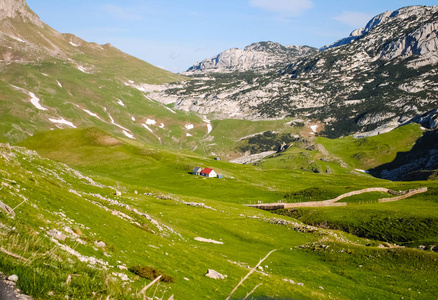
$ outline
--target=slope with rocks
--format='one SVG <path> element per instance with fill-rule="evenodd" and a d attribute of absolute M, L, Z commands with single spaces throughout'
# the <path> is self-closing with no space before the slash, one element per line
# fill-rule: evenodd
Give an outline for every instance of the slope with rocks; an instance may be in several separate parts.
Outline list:
<path fill-rule="evenodd" d="M 365 298 L 374 289 L 380 298 L 395 298 L 401 294 L 413 296 L 420 292 L 426 298 L 433 298 L 437 291 L 437 254 L 430 251 L 376 248 L 383 242 L 364 239 L 338 231 L 317 228 L 240 205 L 246 203 L 314 201 L 331 199 L 345 193 L 370 187 L 382 187 L 405 190 L 418 185 L 380 180 L 365 174 L 343 172 L 339 174 L 335 162 L 321 161 L 313 149 L 306 152 L 315 163 L 329 165 L 334 173 L 317 174 L 311 170 L 282 168 L 277 165 L 243 166 L 201 157 L 191 153 L 178 153 L 139 143 L 132 145 L 103 131 L 94 129 L 72 129 L 40 133 L 21 144 L 41 153 L 0 143 L 0 198 L 16 215 L 0 211 L 0 240 L 6 252 L 0 251 L 0 268 L 7 276 L 18 275 L 17 288 L 38 298 L 69 298 L 92 299 L 108 298 L 143 299 L 155 294 L 195 299 L 224 299 L 259 260 L 274 249 L 278 250 L 236 291 L 235 298 L 243 298 L 255 286 L 262 283 L 253 296 L 263 298 L 284 298 L 297 297 L 313 299 L 327 298 L 335 293 L 349 299 Z M 430 188 L 429 194 L 420 195 L 404 206 L 401 200 L 388 207 L 378 204 L 358 205 L 333 213 L 331 217 L 353 211 L 361 211 L 360 223 L 355 215 L 341 218 L 340 225 L 355 221 L 356 227 L 371 228 L 367 234 L 383 233 L 382 240 L 410 242 L 431 247 L 437 242 L 437 210 L 436 197 L 437 183 L 429 182 L 420 184 Z M 149 267 L 175 279 L 170 283 L 163 282 L 146 291 L 145 295 L 137 293 L 153 279 L 138 278 L 129 269 Z M 188 174 L 194 166 L 211 166 L 224 174 L 224 179 L 205 178 Z M 294 163 L 304 150 L 292 149 L 276 158 Z M 209 268 L 227 276 L 217 281 L 204 276 Z M 24 259 L 18 259 L 9 253 L 17 254 Z M 400 272 L 393 273 L 394 265 Z M 54 158 L 57 162 L 39 155 Z"/>
<path fill-rule="evenodd" d="M 109 44 L 101 45 L 87 42 L 71 34 L 62 34 L 41 21 L 37 15 L 31 11 L 24 0 L 1 2 L 0 11 L 0 115 L 2 125 L 0 129 L 0 139 L 13 143 L 24 139 L 38 132 L 59 128 L 90 127 L 94 126 L 108 130 L 119 136 L 157 144 L 170 144 L 179 146 L 185 144 L 189 133 L 184 125 L 191 124 L 195 127 L 189 132 L 196 139 L 203 136 L 209 131 L 202 119 L 193 115 L 174 111 L 170 108 L 149 98 L 143 85 L 152 84 L 160 84 L 187 78 L 155 67 L 141 60 L 122 52 Z"/>
<path fill-rule="evenodd" d="M 215 72 L 222 73 L 226 72 L 241 71 L 256 70 L 261 71 L 272 68 L 279 68 L 284 67 L 302 57 L 317 52 L 315 48 L 307 46 L 296 46 L 292 45 L 284 46 L 278 43 L 267 41 L 269 42 L 260 42 L 251 44 L 243 49 L 235 48 L 229 49 L 212 58 L 204 60 L 195 64 L 182 74 L 188 75 L 201 74 Z"/>
<path fill-rule="evenodd" d="M 329 136 L 338 136 L 355 133 L 361 136 L 373 135 L 390 130 L 436 108 L 438 101 L 437 95 L 438 85 L 438 34 L 437 30 L 438 18 L 438 6 L 411 6 L 377 16 L 366 27 L 353 33 L 352 37 L 340 43 L 335 44 L 316 54 L 311 54 L 284 68 L 280 73 L 274 71 L 262 74 L 252 71 L 227 74 L 213 74 L 196 78 L 189 82 L 169 85 L 167 89 L 161 92 L 161 96 L 171 96 L 177 108 L 215 114 L 220 117 L 229 117 L 255 119 L 272 118 L 280 118 L 291 116 L 321 120 L 325 125 L 325 134 Z"/>

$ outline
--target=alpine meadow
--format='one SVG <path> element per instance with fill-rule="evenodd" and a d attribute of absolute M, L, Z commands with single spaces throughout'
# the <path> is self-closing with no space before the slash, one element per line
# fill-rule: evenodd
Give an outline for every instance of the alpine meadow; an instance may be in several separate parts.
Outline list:
<path fill-rule="evenodd" d="M 347 37 L 319 49 L 310 46 L 286 45 L 269 41 L 255 41 L 243 49 L 232 48 L 193 64 L 177 75 L 125 53 L 110 44 L 90 43 L 73 34 L 61 33 L 44 23 L 28 6 L 25 0 L 0 0 L 0 299 L 55 299 L 376 299 L 437 299 L 438 288 L 438 6 L 410 6 L 381 13 Z"/>

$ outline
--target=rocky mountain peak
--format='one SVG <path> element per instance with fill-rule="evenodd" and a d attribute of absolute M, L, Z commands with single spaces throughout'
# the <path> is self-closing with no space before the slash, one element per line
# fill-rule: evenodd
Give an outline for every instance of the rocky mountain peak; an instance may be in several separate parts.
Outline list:
<path fill-rule="evenodd" d="M 266 42 L 260 42 L 254 43 L 245 47 L 244 50 L 245 51 L 255 51 L 268 52 L 281 51 L 285 51 L 286 49 L 286 47 L 278 43 L 268 41 Z"/>
<path fill-rule="evenodd" d="M 0 3 L 0 21 L 10 18 L 12 19 L 19 18 L 23 20 L 21 21 L 25 21 L 33 23 L 38 26 L 42 28 L 43 24 L 39 17 L 28 7 L 25 0 L 2 0 Z"/>
<path fill-rule="evenodd" d="M 222 52 L 216 56 L 197 63 L 188 69 L 184 74 L 189 75 L 202 73 L 223 72 L 243 71 L 254 70 L 265 70 L 273 68 L 279 68 L 284 67 L 292 63 L 302 56 L 308 55 L 316 52 L 316 49 L 308 46 L 284 46 L 278 43 L 268 41 L 264 41 L 251 44 L 243 49 L 233 48 Z"/>
<path fill-rule="evenodd" d="M 345 45 L 353 42 L 365 36 L 369 33 L 375 28 L 380 25 L 395 21 L 403 21 L 411 17 L 419 16 L 436 12 L 438 8 L 438 6 L 434 6 L 430 7 L 417 5 L 418 6 L 410 6 L 406 7 L 393 11 L 387 11 L 376 16 L 370 20 L 364 28 L 357 29 L 352 32 L 348 37 L 341 39 L 332 44 L 321 47 L 320 51 Z"/>

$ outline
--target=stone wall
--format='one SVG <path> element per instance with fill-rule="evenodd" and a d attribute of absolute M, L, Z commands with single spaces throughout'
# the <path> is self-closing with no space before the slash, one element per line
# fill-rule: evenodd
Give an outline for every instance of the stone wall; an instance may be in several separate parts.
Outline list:
<path fill-rule="evenodd" d="M 379 201 L 380 203 L 397 201 L 410 197 L 416 194 L 428 192 L 428 188 L 427 187 L 423 187 L 415 190 L 410 190 L 406 193 L 402 195 L 396 197 L 379 199 Z"/>
<path fill-rule="evenodd" d="M 344 198 L 365 193 L 378 192 L 388 193 L 394 195 L 401 195 L 396 197 L 379 199 L 379 203 L 385 202 L 389 202 L 396 201 L 410 197 L 416 194 L 427 192 L 427 187 L 402 192 L 398 192 L 385 188 L 376 188 L 369 188 L 356 191 L 349 192 L 341 195 L 333 199 L 322 201 L 301 202 L 297 203 L 269 203 L 265 204 L 245 205 L 247 206 L 256 208 L 264 210 L 273 210 L 289 208 L 312 207 L 324 207 L 343 206 L 347 206 L 347 203 L 343 202 L 336 202 Z"/>

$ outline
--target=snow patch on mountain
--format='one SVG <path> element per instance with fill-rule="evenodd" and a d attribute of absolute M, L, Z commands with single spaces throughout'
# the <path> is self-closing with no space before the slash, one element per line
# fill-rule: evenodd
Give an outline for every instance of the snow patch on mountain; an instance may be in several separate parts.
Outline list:
<path fill-rule="evenodd" d="M 122 100 L 118 99 L 117 100 L 117 104 L 118 104 L 123 107 L 125 107 L 125 105 Z"/>
<path fill-rule="evenodd" d="M 157 122 L 155 120 L 151 119 L 148 118 L 145 123 L 148 125 L 156 125 Z"/>
<path fill-rule="evenodd" d="M 86 70 L 88 69 L 86 69 L 82 66 L 77 66 L 78 70 L 79 70 L 84 73 L 89 74 L 91 73 Z"/>
<path fill-rule="evenodd" d="M 39 103 L 40 101 L 41 100 L 37 97 L 36 97 L 34 93 L 30 92 L 28 92 L 31 98 L 30 100 L 33 105 L 38 109 L 40 110 L 47 111 L 48 109 L 44 107 Z"/>
<path fill-rule="evenodd" d="M 211 121 L 204 116 L 203 121 L 203 122 L 207 123 L 207 134 L 211 134 L 209 133 L 211 132 L 213 128 L 211 124 Z"/>
<path fill-rule="evenodd" d="M 17 41 L 22 43 L 26 43 L 27 42 L 22 39 L 18 37 L 12 35 L 8 35 L 9 37 Z"/>
<path fill-rule="evenodd" d="M 49 118 L 49 121 L 53 122 L 51 123 L 61 124 L 69 126 L 73 128 L 77 128 L 73 123 L 64 119 L 65 118 L 55 119 Z"/>
<path fill-rule="evenodd" d="M 122 129 L 123 134 L 128 137 L 132 139 L 135 139 L 134 135 L 132 134 L 130 130 L 116 123 L 115 122 L 111 115 L 109 113 L 108 115 L 111 121 L 111 125 L 112 124 Z"/>
<path fill-rule="evenodd" d="M 131 139 L 135 139 L 134 135 L 124 130 L 122 131 L 124 135 Z"/>
<path fill-rule="evenodd" d="M 90 111 L 86 109 L 82 109 L 82 110 L 91 116 L 95 117 L 102 121 L 102 119 L 97 114 Z"/>
<path fill-rule="evenodd" d="M 144 124 L 142 124 L 142 126 L 152 133 L 153 133 L 153 131 L 148 125 Z"/>
<path fill-rule="evenodd" d="M 176 112 L 170 108 L 166 106 L 164 106 L 165 108 L 174 114 L 176 114 Z"/>

